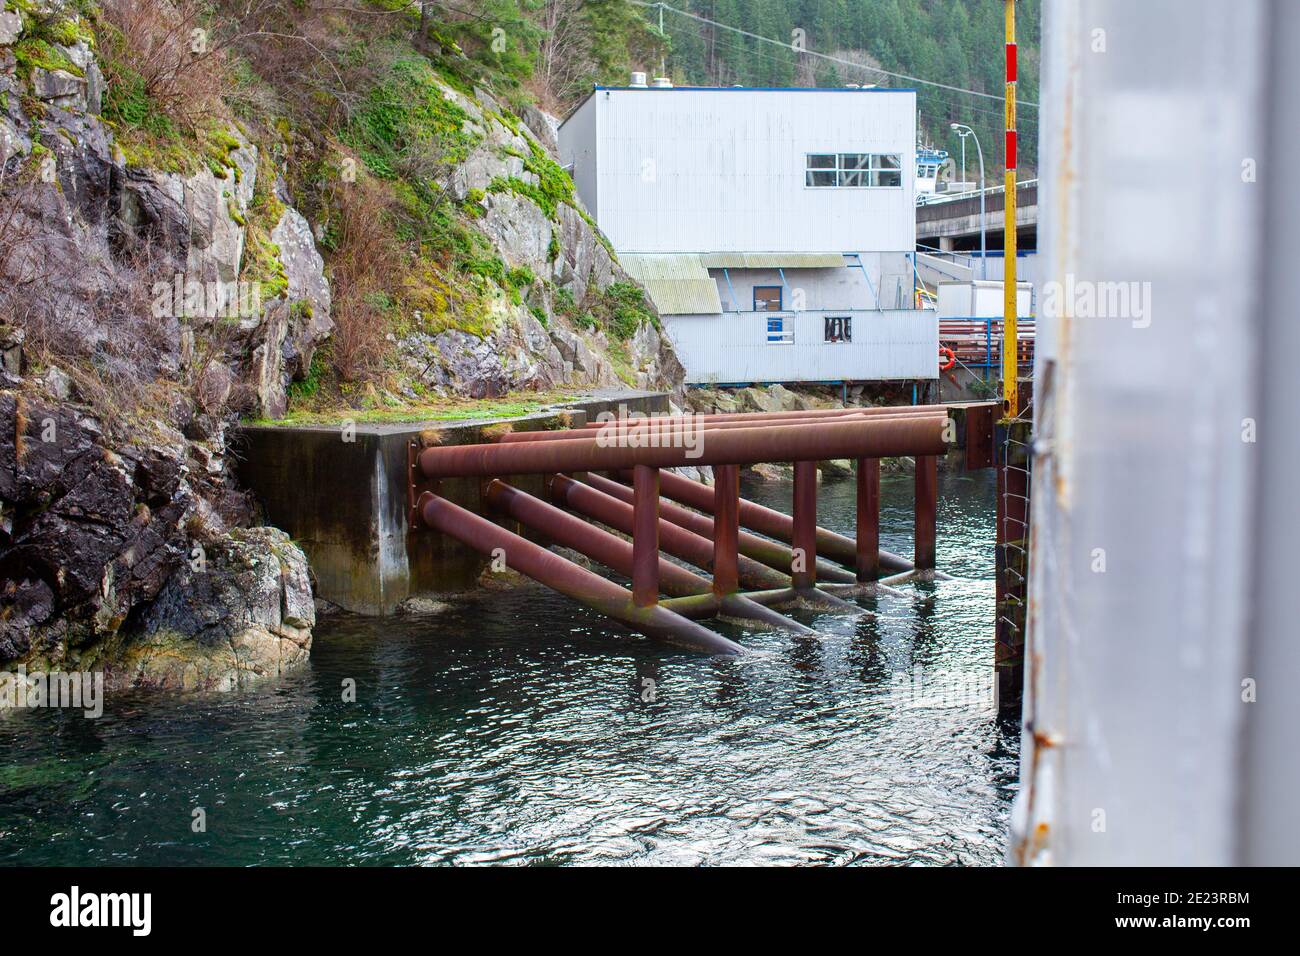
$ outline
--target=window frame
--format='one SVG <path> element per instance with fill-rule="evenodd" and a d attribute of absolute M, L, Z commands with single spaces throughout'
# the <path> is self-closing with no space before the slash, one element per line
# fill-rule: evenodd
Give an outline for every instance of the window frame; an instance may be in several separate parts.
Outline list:
<path fill-rule="evenodd" d="M 752 287 L 751 296 L 751 303 L 752 311 L 764 313 L 779 312 L 784 311 L 783 306 L 783 286 L 778 285 L 772 286 L 762 286 L 756 285 Z M 758 308 L 758 293 L 761 291 L 775 291 L 777 295 L 776 298 L 776 308 Z"/>
<path fill-rule="evenodd" d="M 792 316 L 788 313 L 764 313 L 766 320 L 766 345 L 793 345 L 795 332 L 793 328 L 787 325 Z M 773 322 L 777 323 L 777 329 L 773 328 Z"/>
<path fill-rule="evenodd" d="M 832 153 L 805 153 L 805 189 L 900 189 L 904 188 L 903 165 L 903 153 L 861 153 L 836 152 Z M 812 181 L 814 175 L 823 177 L 831 173 L 835 182 L 818 184 Z M 879 181 L 885 175 L 898 178 L 896 183 L 883 183 Z M 814 166 L 814 161 L 823 161 L 834 158 L 834 167 L 823 164 Z M 845 183 L 846 175 L 860 180 L 855 183 Z M 845 160 L 853 156 L 857 165 L 849 165 Z M 859 165 L 865 157 L 866 165 Z M 887 165 L 892 159 L 893 165 Z"/>
<path fill-rule="evenodd" d="M 852 344 L 852 315 L 824 315 L 823 336 L 824 334 L 823 344 L 839 345 L 844 344 Z M 842 336 L 836 339 L 830 338 L 832 322 L 841 322 Z"/>

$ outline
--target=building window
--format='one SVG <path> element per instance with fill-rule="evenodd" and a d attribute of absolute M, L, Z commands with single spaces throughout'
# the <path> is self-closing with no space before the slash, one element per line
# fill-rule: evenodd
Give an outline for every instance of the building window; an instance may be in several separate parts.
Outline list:
<path fill-rule="evenodd" d="M 902 173 L 901 158 L 899 154 L 878 154 L 845 153 L 841 154 L 806 154 L 806 187 L 833 187 L 852 188 L 875 187 L 902 187 Z"/>
<path fill-rule="evenodd" d="M 756 285 L 753 289 L 753 310 L 757 312 L 769 312 L 782 311 L 782 286 L 771 286 L 761 287 Z"/>
<path fill-rule="evenodd" d="M 825 343 L 851 343 L 851 317 L 834 317 L 826 316 L 824 320 Z"/>
<path fill-rule="evenodd" d="M 769 316 L 767 320 L 767 344 L 794 344 L 794 335 L 789 316 Z"/>

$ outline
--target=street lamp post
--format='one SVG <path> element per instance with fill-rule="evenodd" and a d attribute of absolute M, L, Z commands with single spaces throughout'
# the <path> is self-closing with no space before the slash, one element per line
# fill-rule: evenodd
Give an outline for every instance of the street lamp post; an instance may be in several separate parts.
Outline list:
<path fill-rule="evenodd" d="M 985 202 L 985 181 L 984 164 L 981 145 L 973 128 L 963 124 L 953 123 L 949 127 L 961 137 L 964 155 L 965 139 L 968 135 L 974 139 L 977 149 L 980 171 L 980 204 L 981 236 L 981 279 L 987 279 L 986 217 Z"/>

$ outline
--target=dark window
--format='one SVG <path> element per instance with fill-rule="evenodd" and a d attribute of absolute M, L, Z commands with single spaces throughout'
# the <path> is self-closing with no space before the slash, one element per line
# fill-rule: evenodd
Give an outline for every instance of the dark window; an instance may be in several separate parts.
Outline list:
<path fill-rule="evenodd" d="M 753 310 L 757 312 L 771 312 L 782 311 L 782 286 L 762 287 L 755 286 L 753 290 Z"/>
<path fill-rule="evenodd" d="M 834 317 L 826 316 L 824 320 L 825 343 L 851 343 L 851 317 Z"/>

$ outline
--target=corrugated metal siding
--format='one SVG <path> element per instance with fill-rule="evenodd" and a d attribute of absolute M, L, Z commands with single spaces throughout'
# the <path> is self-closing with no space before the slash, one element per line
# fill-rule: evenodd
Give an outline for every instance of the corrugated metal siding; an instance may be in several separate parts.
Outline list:
<path fill-rule="evenodd" d="M 912 250 L 916 234 L 914 198 L 916 103 L 913 91 L 791 90 L 599 90 L 593 98 L 600 118 L 590 134 L 598 137 L 599 224 L 620 252 L 671 253 L 686 251 L 740 252 L 783 249 L 796 252 Z M 805 187 L 805 154 L 832 152 L 898 153 L 902 158 L 902 188 L 822 189 Z"/>
<path fill-rule="evenodd" d="M 933 310 L 823 311 L 784 314 L 794 332 L 794 344 L 768 344 L 766 320 L 777 313 L 725 313 L 721 315 L 665 315 L 664 325 L 686 370 L 686 381 L 691 384 L 769 382 L 853 381 L 931 379 L 938 376 L 938 321 Z M 824 339 L 824 317 L 849 314 L 852 318 L 852 343 L 825 343 Z"/>
<path fill-rule="evenodd" d="M 703 254 L 699 257 L 702 264 L 707 268 L 744 269 L 840 268 L 845 265 L 844 255 L 838 252 L 821 253 L 769 252 L 756 252 L 754 253 L 713 253 Z"/>
<path fill-rule="evenodd" d="M 625 254 L 619 256 L 619 262 L 630 276 L 644 285 L 658 311 L 664 315 L 721 313 L 722 308 L 715 281 L 703 266 L 697 255 L 645 255 Z"/>

